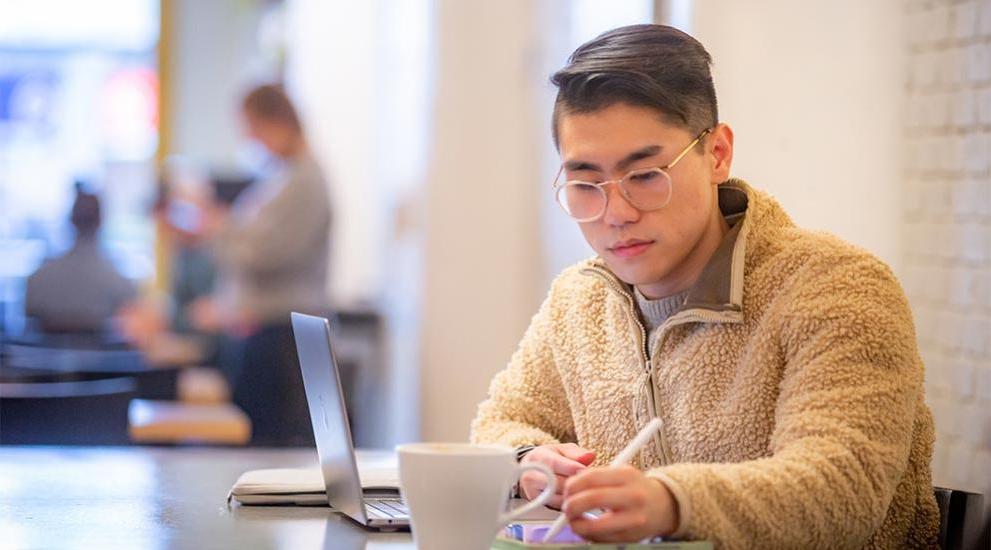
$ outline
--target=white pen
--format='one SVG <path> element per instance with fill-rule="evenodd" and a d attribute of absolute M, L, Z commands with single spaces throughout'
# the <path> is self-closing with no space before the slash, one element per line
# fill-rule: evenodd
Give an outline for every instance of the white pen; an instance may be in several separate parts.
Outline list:
<path fill-rule="evenodd" d="M 633 457 L 651 438 L 655 432 L 661 429 L 662 425 L 661 419 L 655 417 L 645 425 L 631 441 L 616 456 L 609 465 L 611 467 L 616 467 L 628 464 Z M 545 535 L 542 542 L 546 543 L 559 534 L 567 522 L 567 516 L 562 512 L 552 525 L 550 529 Z"/>

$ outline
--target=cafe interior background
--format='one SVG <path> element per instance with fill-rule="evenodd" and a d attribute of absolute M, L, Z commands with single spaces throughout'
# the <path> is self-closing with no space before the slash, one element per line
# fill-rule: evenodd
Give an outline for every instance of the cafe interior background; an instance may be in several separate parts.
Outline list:
<path fill-rule="evenodd" d="M 0 337 L 5 345 L 0 361 L 25 361 L 24 281 L 46 258 L 61 254 L 72 240 L 67 218 L 77 180 L 86 180 L 104 203 L 101 242 L 119 271 L 138 286 L 152 332 L 139 350 L 145 384 L 123 404 L 120 444 L 247 445 L 246 419 L 232 404 L 224 379 L 196 353 L 196 340 L 170 329 L 178 244 L 163 231 L 152 212 L 164 184 L 194 188 L 218 174 L 254 176 L 265 157 L 245 137 L 237 116 L 239 98 L 252 83 L 282 82 L 300 110 L 315 155 L 327 173 L 334 212 L 327 288 L 340 323 L 338 352 L 356 373 L 348 390 L 357 445 L 384 448 L 414 440 L 465 440 L 471 418 L 493 374 L 504 367 L 556 272 L 591 253 L 574 224 L 557 209 L 549 190 L 559 162 L 548 132 L 554 91 L 547 78 L 579 44 L 612 27 L 650 21 L 670 23 L 695 35 L 711 51 L 721 116 L 736 132 L 735 174 L 775 195 L 799 225 L 832 232 L 873 252 L 893 267 L 911 300 L 926 371 L 926 395 L 936 419 L 935 482 L 964 489 L 987 491 L 991 461 L 991 0 L 840 0 L 829 2 L 678 0 L 471 1 L 177 0 L 1 0 L 0 16 Z M 3 424 L 32 420 L 0 392 L 0 446 L 25 443 Z M 66 444 L 54 429 L 37 419 L 40 442 Z"/>

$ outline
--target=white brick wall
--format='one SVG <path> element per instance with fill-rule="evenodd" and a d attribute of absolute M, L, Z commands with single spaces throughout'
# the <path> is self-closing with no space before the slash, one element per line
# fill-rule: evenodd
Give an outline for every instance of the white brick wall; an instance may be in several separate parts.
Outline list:
<path fill-rule="evenodd" d="M 904 134 L 905 146 L 903 216 L 903 280 L 916 316 L 919 345 L 927 370 L 927 397 L 936 419 L 937 445 L 933 465 L 935 483 L 991 493 L 991 0 L 906 0 L 907 59 Z"/>

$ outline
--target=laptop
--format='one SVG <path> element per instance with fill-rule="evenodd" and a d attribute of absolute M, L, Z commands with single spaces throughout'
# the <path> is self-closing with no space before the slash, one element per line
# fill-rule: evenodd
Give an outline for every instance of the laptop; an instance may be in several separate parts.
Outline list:
<path fill-rule="evenodd" d="M 337 366 L 332 350 L 330 324 L 328 319 L 292 312 L 291 321 L 322 473 L 330 506 L 361 524 L 374 529 L 393 530 L 410 526 L 408 511 L 397 490 L 362 491 L 346 409 Z"/>

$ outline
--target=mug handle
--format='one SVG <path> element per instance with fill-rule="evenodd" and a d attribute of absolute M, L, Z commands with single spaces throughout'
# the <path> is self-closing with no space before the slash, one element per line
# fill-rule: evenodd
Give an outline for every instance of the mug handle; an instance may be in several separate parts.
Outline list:
<path fill-rule="evenodd" d="M 543 491 L 537 497 L 526 504 L 501 515 L 500 514 L 499 521 L 503 526 L 543 505 L 555 494 L 556 486 L 556 477 L 550 469 L 545 465 L 540 463 L 533 462 L 526 464 L 517 465 L 517 476 L 528 470 L 534 470 L 539 471 L 544 474 L 548 481 L 547 485 Z"/>

